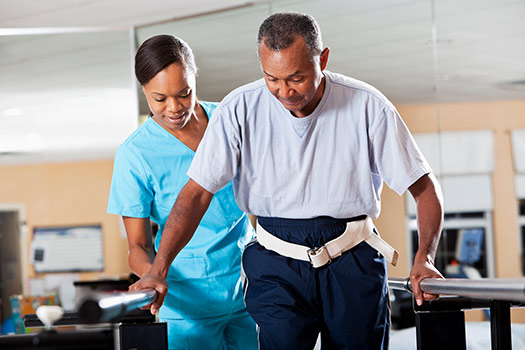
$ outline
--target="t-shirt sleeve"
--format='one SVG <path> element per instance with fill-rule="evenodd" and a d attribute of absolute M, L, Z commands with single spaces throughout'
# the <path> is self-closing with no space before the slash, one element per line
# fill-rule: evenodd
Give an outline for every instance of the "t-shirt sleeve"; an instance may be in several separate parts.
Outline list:
<path fill-rule="evenodd" d="M 148 183 L 147 175 L 142 164 L 137 156 L 131 150 L 124 146 L 120 146 L 115 156 L 113 174 L 107 210 L 108 213 L 139 218 L 149 217 L 151 210 L 151 204 L 153 200 L 153 193 Z"/>
<path fill-rule="evenodd" d="M 376 128 L 371 132 L 372 152 L 375 165 L 380 176 L 388 186 L 401 195 L 415 182 L 422 176 L 431 172 L 431 168 L 422 154 L 409 131 L 398 112 L 393 108 L 385 108 Z"/>
<path fill-rule="evenodd" d="M 228 183 L 237 175 L 240 152 L 240 128 L 235 116 L 235 112 L 220 105 L 214 112 L 210 120 L 204 136 L 199 145 L 193 160 L 187 174 L 194 181 L 211 193 L 216 193 Z"/>

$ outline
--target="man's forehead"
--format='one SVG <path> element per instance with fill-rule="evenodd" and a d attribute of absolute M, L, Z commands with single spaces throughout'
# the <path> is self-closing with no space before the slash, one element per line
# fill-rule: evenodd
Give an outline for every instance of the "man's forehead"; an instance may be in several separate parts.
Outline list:
<path fill-rule="evenodd" d="M 295 76 L 303 74 L 304 73 L 300 70 L 296 70 L 296 71 L 292 73 L 287 75 L 288 78 L 291 78 Z M 273 75 L 277 73 L 272 72 L 268 72 L 263 68 L 262 70 L 263 74 L 268 76 L 271 77 L 278 77 Z"/>

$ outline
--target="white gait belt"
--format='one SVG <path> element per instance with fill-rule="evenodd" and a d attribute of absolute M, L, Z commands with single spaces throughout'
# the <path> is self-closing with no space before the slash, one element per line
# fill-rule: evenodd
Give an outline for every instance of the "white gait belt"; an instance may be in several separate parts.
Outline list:
<path fill-rule="evenodd" d="M 322 267 L 352 248 L 364 241 L 380 253 L 394 266 L 397 264 L 398 256 L 398 252 L 376 234 L 374 232 L 374 226 L 371 219 L 368 217 L 363 220 L 348 222 L 346 229 L 342 235 L 326 243 L 322 247 L 316 248 L 312 248 L 284 241 L 276 237 L 268 232 L 257 223 L 256 231 L 258 243 L 262 245 L 265 249 L 271 250 L 283 256 L 310 262 L 314 268 Z"/>

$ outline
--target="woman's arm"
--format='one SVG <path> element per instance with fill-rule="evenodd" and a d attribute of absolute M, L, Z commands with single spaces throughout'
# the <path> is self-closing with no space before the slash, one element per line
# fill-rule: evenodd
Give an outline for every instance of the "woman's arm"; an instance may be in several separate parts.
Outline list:
<path fill-rule="evenodd" d="M 191 179 L 190 179 L 180 192 L 170 213 L 163 231 L 162 237 L 158 251 L 150 270 L 143 275 L 139 281 L 130 286 L 130 290 L 151 289 L 155 289 L 158 293 L 158 297 L 156 301 L 150 305 L 151 314 L 155 314 L 159 309 L 162 304 L 167 293 L 167 285 L 166 278 L 168 274 L 169 267 L 177 255 L 190 240 L 209 206 L 213 195 Z"/>
<path fill-rule="evenodd" d="M 123 220 L 127 236 L 129 250 L 128 263 L 132 271 L 140 277 L 150 270 L 155 256 L 153 248 L 152 239 L 151 224 L 149 218 L 136 218 L 123 216 Z"/>

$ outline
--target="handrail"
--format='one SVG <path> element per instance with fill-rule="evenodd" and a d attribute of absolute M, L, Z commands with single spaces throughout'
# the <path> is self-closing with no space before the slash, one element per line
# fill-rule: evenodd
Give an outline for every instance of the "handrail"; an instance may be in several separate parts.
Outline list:
<path fill-rule="evenodd" d="M 153 302 L 157 299 L 157 292 L 154 290 L 140 290 L 142 291 L 126 292 L 104 293 L 93 293 L 84 298 L 78 305 L 77 309 L 80 318 L 87 322 L 96 323 L 111 322 L 123 316 L 128 312 L 146 305 Z"/>
<path fill-rule="evenodd" d="M 480 299 L 495 300 L 503 300 L 525 302 L 525 278 L 507 279 L 489 279 L 491 278 L 475 279 L 452 278 L 442 279 L 428 278 L 421 281 L 420 287 L 423 292 L 434 294 L 453 295 Z M 389 288 L 404 290 L 412 292 L 411 284 L 408 279 L 396 278 L 389 278 L 388 282 Z"/>

